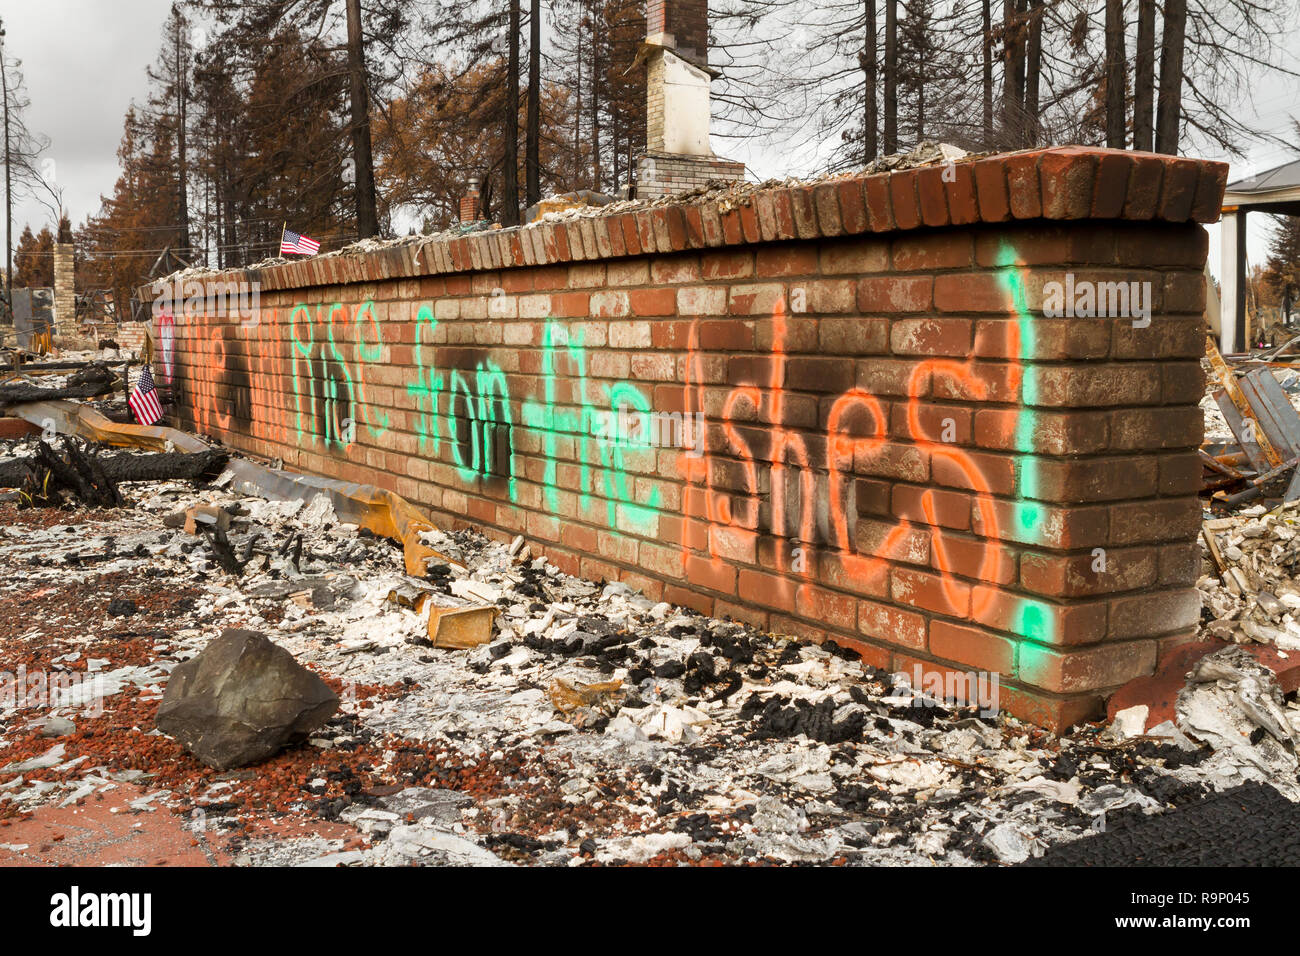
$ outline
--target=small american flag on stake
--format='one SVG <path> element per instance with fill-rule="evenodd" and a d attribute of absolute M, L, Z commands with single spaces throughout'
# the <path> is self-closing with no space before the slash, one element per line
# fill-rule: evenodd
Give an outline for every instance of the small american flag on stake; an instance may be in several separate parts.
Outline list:
<path fill-rule="evenodd" d="M 282 227 L 282 238 L 280 246 L 280 254 L 294 254 L 311 255 L 317 252 L 320 246 L 320 242 Z"/>
<path fill-rule="evenodd" d="M 137 421 L 142 425 L 150 425 L 162 418 L 162 410 L 157 397 L 157 393 L 150 367 L 146 366 L 142 371 L 135 387 L 128 399 L 128 403 Z"/>

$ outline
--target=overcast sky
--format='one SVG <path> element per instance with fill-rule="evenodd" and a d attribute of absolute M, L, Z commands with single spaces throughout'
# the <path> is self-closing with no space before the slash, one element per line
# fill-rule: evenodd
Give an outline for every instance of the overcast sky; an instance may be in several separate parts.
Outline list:
<path fill-rule="evenodd" d="M 26 117 L 28 128 L 49 138 L 56 179 L 64 191 L 64 202 L 74 226 L 99 210 L 101 195 L 111 194 L 118 175 L 116 152 L 121 139 L 125 112 L 132 100 L 142 101 L 148 95 L 145 70 L 159 46 L 161 26 L 170 8 L 170 0 L 0 0 L 6 56 L 20 60 L 26 94 L 31 104 Z M 50 213 L 40 204 L 25 197 L 14 206 L 14 243 L 27 222 L 37 231 L 50 220 Z"/>
<path fill-rule="evenodd" d="M 99 210 L 101 197 L 112 192 L 118 173 L 116 153 L 121 138 L 124 114 L 131 102 L 147 98 L 146 68 L 159 48 L 162 26 L 171 5 L 170 0 L 0 0 L 7 56 L 21 60 L 26 94 L 31 103 L 27 116 L 28 128 L 51 139 L 49 151 L 71 220 L 75 226 Z M 1260 123 L 1279 132 L 1290 128 L 1289 116 L 1300 113 L 1300 80 L 1275 77 L 1251 88 L 1246 112 L 1254 111 Z M 792 163 L 789 150 L 756 140 L 716 147 L 737 159 L 743 159 L 759 179 L 812 172 Z M 50 219 L 45 207 L 24 197 L 14 207 L 15 244 L 26 222 L 36 231 Z M 1252 262 L 1260 262 L 1265 254 L 1270 219 L 1252 216 L 1249 252 Z M 1253 150 L 1249 160 L 1260 170 L 1288 160 L 1286 151 L 1270 144 Z M 1218 271 L 1217 227 L 1211 227 L 1211 268 Z M 1286 60 L 1293 69 L 1300 69 L 1300 53 L 1291 49 Z M 1240 168 L 1233 168 L 1232 179 L 1240 178 Z"/>

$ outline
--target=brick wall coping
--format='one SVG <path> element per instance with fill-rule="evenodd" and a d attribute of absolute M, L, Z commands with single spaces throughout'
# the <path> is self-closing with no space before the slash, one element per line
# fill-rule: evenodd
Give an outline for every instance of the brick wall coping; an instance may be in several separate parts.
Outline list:
<path fill-rule="evenodd" d="M 774 242 L 1034 219 L 1063 220 L 1110 219 L 1211 223 L 1218 219 L 1228 171 L 1226 163 L 1157 154 L 1087 147 L 1064 146 L 969 158 L 888 172 L 846 174 L 801 184 L 741 185 L 721 194 L 668 199 L 635 207 L 464 235 L 428 237 L 375 250 L 345 252 L 300 261 L 183 277 L 207 284 L 256 280 L 267 291 L 402 279 Z M 173 275 L 140 288 L 142 298 L 153 299 L 177 279 Z"/>

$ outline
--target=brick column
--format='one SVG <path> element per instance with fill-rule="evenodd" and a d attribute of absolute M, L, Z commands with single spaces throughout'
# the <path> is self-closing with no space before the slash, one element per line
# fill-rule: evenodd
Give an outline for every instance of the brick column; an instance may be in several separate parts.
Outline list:
<path fill-rule="evenodd" d="M 56 328 L 63 334 L 71 334 L 77 331 L 75 308 L 74 264 L 74 245 L 69 242 L 56 242 L 54 248 L 54 319 Z"/>

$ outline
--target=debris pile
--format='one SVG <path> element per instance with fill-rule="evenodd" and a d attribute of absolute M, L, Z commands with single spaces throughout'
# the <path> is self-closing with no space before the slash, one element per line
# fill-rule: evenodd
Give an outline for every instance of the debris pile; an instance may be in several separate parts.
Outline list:
<path fill-rule="evenodd" d="M 1300 726 L 1300 707 L 1286 705 L 1273 673 L 1239 647 L 1227 647 L 1198 661 L 1177 701 L 1178 723 L 1189 735 L 1210 745 L 1215 753 L 1202 764 L 1202 772 L 1216 778 L 1217 790 L 1246 780 L 1271 783 L 1291 801 L 1300 800 L 1300 788 L 1297 784 L 1296 728 Z"/>
<path fill-rule="evenodd" d="M 1300 415 L 1296 401 L 1300 378 L 1295 368 L 1275 369 L 1275 363 L 1254 356 L 1228 362 L 1219 352 L 1212 338 L 1207 338 L 1205 362 L 1210 389 L 1200 405 L 1206 417 L 1205 443 L 1200 452 L 1203 467 L 1203 491 L 1209 493 L 1212 507 L 1221 513 L 1260 498 L 1289 502 L 1300 498 Z"/>
<path fill-rule="evenodd" d="M 1227 642 L 1192 668 L 1172 718 L 1149 728 L 1145 706 L 1059 738 L 990 710 L 935 699 L 901 675 L 877 671 L 831 641 L 818 646 L 653 600 L 622 583 L 574 579 L 532 552 L 522 536 L 509 543 L 435 529 L 400 500 L 343 495 L 326 481 L 267 468 L 216 449 L 202 470 L 173 476 L 144 469 L 168 454 L 101 455 L 93 445 L 28 438 L 4 442 L 0 470 L 44 468 L 55 492 L 74 492 L 60 507 L 0 506 L 0 674 L 44 675 L 34 696 L 27 681 L 0 688 L 0 862 L 45 857 L 25 837 L 59 811 L 92 816 L 97 805 L 184 822 L 209 860 L 260 865 L 517 864 L 547 865 L 692 864 L 993 865 L 1052 859 L 1073 842 L 1086 860 L 1098 832 L 1147 832 L 1150 822 L 1254 782 L 1298 801 L 1295 743 L 1300 711 L 1243 645 L 1300 650 L 1298 502 L 1267 509 L 1269 487 L 1204 524 L 1206 634 Z M 1266 469 L 1241 467 L 1241 483 L 1255 489 Z M 206 445 L 185 441 L 187 462 L 202 459 Z"/>
<path fill-rule="evenodd" d="M 1003 716 L 938 701 L 831 643 L 815 646 L 650 600 L 623 584 L 573 579 L 516 542 L 494 542 L 472 532 L 422 531 L 422 544 L 442 555 L 423 579 L 406 575 L 402 547 L 340 519 L 325 496 L 275 502 L 241 492 L 226 475 L 204 489 L 178 481 L 128 486 L 135 508 L 79 512 L 0 509 L 0 620 L 7 621 L 0 670 L 41 669 L 73 680 L 49 707 L 35 709 L 0 699 L 0 842 L 62 805 L 90 807 L 102 800 L 205 823 L 199 839 L 216 858 L 255 864 L 521 863 L 546 865 L 799 863 L 998 864 L 1031 860 L 1051 846 L 1189 803 L 1237 777 L 1200 770 L 1215 754 L 1168 727 L 1123 740 L 1095 725 L 1060 739 Z M 254 630 L 321 679 L 340 700 L 337 712 L 245 771 L 215 769 L 185 751 L 195 743 L 164 701 L 185 696 L 181 678 L 204 669 L 200 655 L 228 628 Z M 467 611 L 480 632 L 461 646 L 434 646 L 447 609 Z M 231 573 L 205 539 L 203 528 L 221 529 L 242 567 Z"/>
<path fill-rule="evenodd" d="M 1205 635 L 1238 644 L 1252 642 L 1271 645 L 1283 651 L 1300 651 L 1300 583 L 1295 579 L 1300 569 L 1300 501 L 1292 501 L 1271 511 L 1260 505 L 1248 506 L 1234 515 L 1207 519 L 1202 526 L 1201 542 L 1204 572 L 1197 583 L 1202 596 L 1203 631 Z"/>

